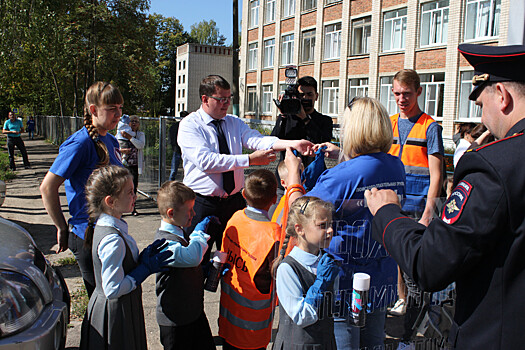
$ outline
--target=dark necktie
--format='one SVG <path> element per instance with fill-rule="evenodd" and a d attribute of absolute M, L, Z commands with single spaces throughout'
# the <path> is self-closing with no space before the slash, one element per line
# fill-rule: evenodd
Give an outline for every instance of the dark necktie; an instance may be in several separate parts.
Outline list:
<path fill-rule="evenodd" d="M 219 150 L 221 154 L 230 154 L 230 152 L 225 136 L 223 132 L 221 122 L 222 124 L 223 120 L 215 120 L 211 122 L 216 126 L 218 138 L 219 146 Z M 234 172 L 232 171 L 222 172 L 223 182 L 223 188 L 229 195 L 233 191 L 235 187 Z"/>

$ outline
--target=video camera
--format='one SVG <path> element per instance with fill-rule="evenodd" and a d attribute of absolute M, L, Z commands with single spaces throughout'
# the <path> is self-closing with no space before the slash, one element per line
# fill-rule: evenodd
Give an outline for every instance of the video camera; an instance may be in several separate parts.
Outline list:
<path fill-rule="evenodd" d="M 299 86 L 296 81 L 297 77 L 297 70 L 294 66 L 290 66 L 286 68 L 285 73 L 287 83 L 289 84 L 284 93 L 280 101 L 276 99 L 273 99 L 274 102 L 283 115 L 298 115 L 301 110 L 301 105 L 306 108 L 313 107 L 313 101 L 309 99 L 303 99 L 301 94 L 298 90 Z"/>

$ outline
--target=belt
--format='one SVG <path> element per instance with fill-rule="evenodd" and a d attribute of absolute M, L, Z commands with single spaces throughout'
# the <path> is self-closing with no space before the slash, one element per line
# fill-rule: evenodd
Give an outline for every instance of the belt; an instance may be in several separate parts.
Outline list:
<path fill-rule="evenodd" d="M 208 196 L 197 193 L 195 194 L 199 197 L 215 203 L 224 203 L 234 199 L 236 199 L 240 196 L 242 196 L 241 192 L 237 192 L 236 194 L 230 195 L 226 197 L 212 196 Z"/>

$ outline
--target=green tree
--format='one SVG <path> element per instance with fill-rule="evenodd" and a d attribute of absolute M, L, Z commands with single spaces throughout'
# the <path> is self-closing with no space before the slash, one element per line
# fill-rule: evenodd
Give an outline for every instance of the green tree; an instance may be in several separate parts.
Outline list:
<path fill-rule="evenodd" d="M 208 21 L 204 20 L 196 24 L 192 24 L 190 34 L 195 41 L 201 44 L 212 45 L 218 45 L 222 46 L 226 43 L 226 38 L 224 35 L 220 34 L 215 21 L 213 20 Z"/>

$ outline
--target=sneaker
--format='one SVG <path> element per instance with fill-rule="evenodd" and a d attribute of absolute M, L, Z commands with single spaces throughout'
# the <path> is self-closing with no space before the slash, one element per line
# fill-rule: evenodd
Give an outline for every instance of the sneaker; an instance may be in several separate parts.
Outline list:
<path fill-rule="evenodd" d="M 395 303 L 393 307 L 389 310 L 389 314 L 396 316 L 401 316 L 405 314 L 406 312 L 406 304 L 404 299 L 398 299 Z"/>

